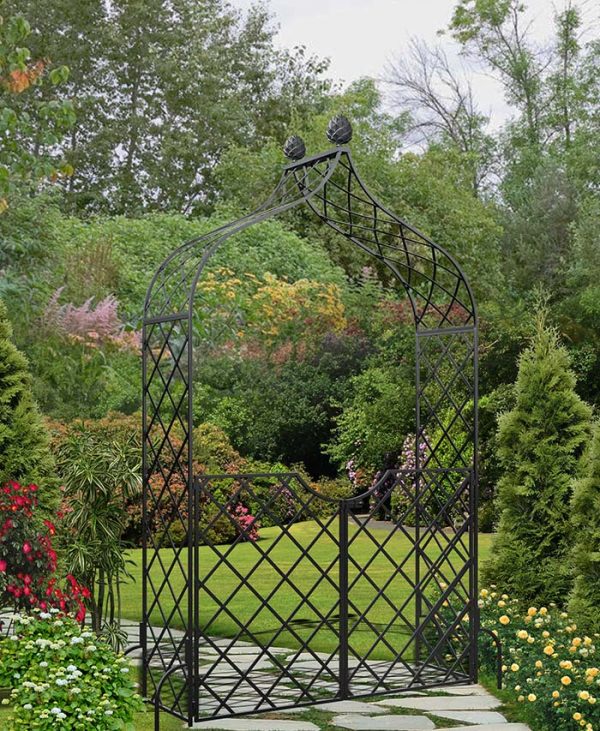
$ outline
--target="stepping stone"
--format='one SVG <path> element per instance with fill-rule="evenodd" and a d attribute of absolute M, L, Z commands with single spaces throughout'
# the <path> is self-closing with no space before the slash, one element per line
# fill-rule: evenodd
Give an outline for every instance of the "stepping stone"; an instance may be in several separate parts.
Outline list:
<path fill-rule="evenodd" d="M 451 686 L 441 687 L 439 688 L 440 692 L 451 695 L 463 696 L 476 695 L 489 696 L 489 693 L 483 686 L 476 684 L 471 685 Z"/>
<path fill-rule="evenodd" d="M 228 731 L 319 731 L 319 727 L 312 723 L 304 721 L 261 719 L 235 718 L 225 718 L 223 719 L 215 719 L 195 723 L 192 728 L 199 729 L 216 729 Z"/>
<path fill-rule="evenodd" d="M 435 725 L 429 718 L 422 716 L 398 715 L 386 715 L 375 717 L 375 718 L 362 715 L 349 714 L 345 715 L 335 716 L 332 721 L 333 725 L 339 727 L 356 731 L 430 731 L 435 729 Z"/>
<path fill-rule="evenodd" d="M 501 723 L 495 724 L 488 725 L 474 725 L 446 728 L 438 728 L 437 731 L 531 731 L 527 725 L 520 723 Z"/>
<path fill-rule="evenodd" d="M 492 710 L 500 706 L 501 702 L 493 696 L 473 696 L 455 697 L 433 696 L 427 696 L 425 697 L 414 697 L 398 698 L 380 701 L 380 705 L 418 710 L 426 712 L 433 712 L 449 710 L 471 710 L 475 711 L 486 710 Z"/>
<path fill-rule="evenodd" d="M 314 706 L 314 710 L 329 712 L 344 714 L 385 714 L 385 709 L 373 703 L 351 700 L 343 700 L 341 701 L 335 701 Z"/>
<path fill-rule="evenodd" d="M 506 718 L 500 713 L 492 711 L 456 711 L 446 710 L 442 711 L 429 712 L 439 717 L 456 721 L 461 721 L 468 723 L 483 725 L 488 724 L 507 724 Z"/>

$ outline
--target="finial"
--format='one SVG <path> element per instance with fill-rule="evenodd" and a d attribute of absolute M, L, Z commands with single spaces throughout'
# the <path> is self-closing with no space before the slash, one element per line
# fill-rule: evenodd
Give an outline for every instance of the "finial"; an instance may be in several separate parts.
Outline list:
<path fill-rule="evenodd" d="M 306 152 L 305 144 L 302 138 L 296 135 L 291 135 L 286 141 L 283 148 L 284 155 L 291 160 L 298 160 L 304 157 Z"/>
<path fill-rule="evenodd" d="M 343 145 L 349 142 L 352 138 L 352 127 L 348 119 L 342 115 L 335 115 L 330 121 L 327 130 L 327 136 L 330 141 L 337 145 Z"/>

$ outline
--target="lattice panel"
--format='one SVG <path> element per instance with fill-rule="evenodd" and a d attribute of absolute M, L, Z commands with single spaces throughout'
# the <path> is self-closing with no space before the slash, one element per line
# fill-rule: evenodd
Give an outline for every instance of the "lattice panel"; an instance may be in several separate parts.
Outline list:
<path fill-rule="evenodd" d="M 432 468 L 470 467 L 473 463 L 475 438 L 476 352 L 475 333 L 471 330 L 431 335 L 422 332 L 417 339 L 417 362 L 418 374 L 417 397 L 419 428 L 419 441 L 426 445 L 426 466 Z"/>
<path fill-rule="evenodd" d="M 148 692 L 153 693 L 161 676 L 189 653 L 191 647 L 188 634 L 180 631 L 187 626 L 191 598 L 188 582 L 190 571 L 188 551 L 180 537 L 187 535 L 191 493 L 189 489 L 189 437 L 187 413 L 189 380 L 188 365 L 188 325 L 186 319 L 146 325 L 144 337 L 144 440 L 145 460 L 144 477 L 145 525 L 144 534 L 146 557 L 145 563 L 147 640 Z M 171 676 L 162 696 L 168 708 L 184 718 L 188 715 L 189 696 L 185 671 L 183 677 Z"/>

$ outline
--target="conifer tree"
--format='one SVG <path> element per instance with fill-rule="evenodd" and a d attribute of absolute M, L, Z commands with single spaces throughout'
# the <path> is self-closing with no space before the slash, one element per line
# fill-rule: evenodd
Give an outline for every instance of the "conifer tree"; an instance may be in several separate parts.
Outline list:
<path fill-rule="evenodd" d="M 495 584 L 498 590 L 527 601 L 564 604 L 570 592 L 572 579 L 570 506 L 572 482 L 583 448 L 589 439 L 591 424 L 591 409 L 575 392 L 576 378 L 571 370 L 567 351 L 559 342 L 557 332 L 545 324 L 545 315 L 542 311 L 537 318 L 535 333 L 529 345 L 521 355 L 516 383 L 516 404 L 512 410 L 502 415 L 499 420 L 499 454 L 504 472 L 498 484 L 499 527 L 491 558 L 484 570 L 484 581 Z"/>
<path fill-rule="evenodd" d="M 600 632 L 600 452 L 600 423 L 595 423 L 592 440 L 584 455 L 581 476 L 575 481 L 572 502 L 572 518 L 574 547 L 572 556 L 574 575 L 574 586 L 568 608 L 580 628 L 589 634 Z"/>
<path fill-rule="evenodd" d="M 23 484 L 34 483 L 41 487 L 40 504 L 46 508 L 52 503 L 50 485 L 54 484 L 53 473 L 53 461 L 49 446 L 49 438 L 40 413 L 33 399 L 31 385 L 31 377 L 28 370 L 26 358 L 12 342 L 12 328 L 8 318 L 5 304 L 0 299 L 0 485 L 11 479 Z"/>

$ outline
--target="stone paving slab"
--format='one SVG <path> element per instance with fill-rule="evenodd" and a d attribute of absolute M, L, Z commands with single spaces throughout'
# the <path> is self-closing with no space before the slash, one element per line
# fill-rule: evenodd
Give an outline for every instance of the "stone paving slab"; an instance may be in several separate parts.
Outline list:
<path fill-rule="evenodd" d="M 334 701 L 314 706 L 314 710 L 344 714 L 352 713 L 353 714 L 384 714 L 387 710 L 374 703 L 351 700 L 343 700 L 341 701 Z"/>
<path fill-rule="evenodd" d="M 506 724 L 507 720 L 502 714 L 494 711 L 457 711 L 447 710 L 443 711 L 430 712 L 434 715 L 446 719 L 481 725 L 490 724 Z"/>
<path fill-rule="evenodd" d="M 284 720 L 240 718 L 217 719 L 195 723 L 192 728 L 199 729 L 217 729 L 227 731 L 320 731 L 318 726 L 310 722 L 304 721 Z"/>
<path fill-rule="evenodd" d="M 440 692 L 451 695 L 462 696 L 476 695 L 487 696 L 491 695 L 485 688 L 477 684 L 473 684 L 469 685 L 439 687 Z"/>
<path fill-rule="evenodd" d="M 380 701 L 380 705 L 418 710 L 426 712 L 434 712 L 448 710 L 492 710 L 500 706 L 501 702 L 493 696 L 465 696 L 455 697 L 433 696 L 421 697 L 392 698 Z"/>
<path fill-rule="evenodd" d="M 435 729 L 435 725 L 431 720 L 424 716 L 396 715 L 387 715 L 372 717 L 354 714 L 335 716 L 332 720 L 333 725 L 353 731 L 431 731 Z"/>

